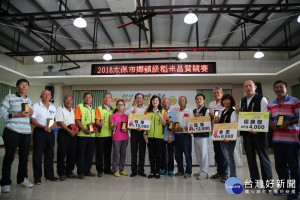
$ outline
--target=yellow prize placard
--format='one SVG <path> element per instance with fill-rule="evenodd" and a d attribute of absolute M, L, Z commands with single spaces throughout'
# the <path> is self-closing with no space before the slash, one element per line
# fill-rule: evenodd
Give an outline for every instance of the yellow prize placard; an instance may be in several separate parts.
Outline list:
<path fill-rule="evenodd" d="M 198 117 L 192 117 L 187 119 L 188 128 L 188 132 L 191 133 L 197 133 L 210 132 L 212 131 L 211 126 L 211 120 L 210 116 L 202 116 Z"/>
<path fill-rule="evenodd" d="M 236 122 L 231 122 L 233 123 L 228 123 L 214 124 L 212 138 L 213 141 L 219 141 L 228 140 L 235 141 L 237 138 L 237 133 L 238 123 Z"/>
<path fill-rule="evenodd" d="M 135 129 L 140 128 L 142 130 L 150 130 L 151 118 L 152 117 L 148 115 L 138 114 L 129 114 L 128 123 L 128 128 L 131 129 Z"/>
<path fill-rule="evenodd" d="M 268 132 L 269 128 L 269 112 L 241 112 L 239 113 L 238 126 L 238 130 L 243 131 L 250 131 L 250 130 L 258 132 Z"/>

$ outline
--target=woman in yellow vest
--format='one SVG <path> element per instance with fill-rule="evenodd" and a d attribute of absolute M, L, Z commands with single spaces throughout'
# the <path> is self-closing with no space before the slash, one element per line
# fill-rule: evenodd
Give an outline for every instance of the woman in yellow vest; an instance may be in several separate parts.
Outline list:
<path fill-rule="evenodd" d="M 148 144 L 148 148 L 151 171 L 147 178 L 160 178 L 159 172 L 160 172 L 161 159 L 162 155 L 162 149 L 163 141 L 164 137 L 163 128 L 166 124 L 166 113 L 162 108 L 161 104 L 161 100 L 158 96 L 154 95 L 153 95 L 150 100 L 150 104 L 148 108 L 144 113 L 150 116 L 151 116 L 151 121 L 150 130 L 144 131 L 144 138 L 145 140 Z"/>

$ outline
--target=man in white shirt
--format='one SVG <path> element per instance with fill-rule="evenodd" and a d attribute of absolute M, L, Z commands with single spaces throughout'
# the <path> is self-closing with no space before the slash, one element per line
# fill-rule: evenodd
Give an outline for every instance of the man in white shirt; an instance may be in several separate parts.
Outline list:
<path fill-rule="evenodd" d="M 75 116 L 73 108 L 72 110 L 73 102 L 73 96 L 67 94 L 64 98 L 64 105 L 60 106 L 56 109 L 56 120 L 58 124 L 59 128 L 57 140 L 57 173 L 61 181 L 63 181 L 67 178 L 78 178 L 78 176 L 73 173 L 74 167 L 75 167 L 76 157 L 77 132 L 78 132 L 77 127 L 75 127 Z"/>
<path fill-rule="evenodd" d="M 191 153 L 192 149 L 192 141 L 191 136 L 188 132 L 187 123 L 187 118 L 192 117 L 194 117 L 192 110 L 186 108 L 187 100 L 185 96 L 180 96 L 178 99 L 178 103 L 181 109 L 177 112 L 175 126 L 174 125 L 175 139 L 175 159 L 177 163 L 178 171 L 175 175 L 176 176 L 180 176 L 184 175 L 184 178 L 187 179 L 191 178 L 192 170 L 192 157 Z M 184 173 L 183 162 L 183 154 L 185 155 L 186 161 L 186 169 Z M 177 121 L 178 122 L 178 126 L 176 126 Z"/>
<path fill-rule="evenodd" d="M 225 157 L 221 148 L 220 141 L 213 141 L 214 150 L 215 156 L 215 160 L 217 167 L 217 173 L 211 176 L 210 178 L 213 179 L 224 178 L 225 180 L 228 175 L 228 163 Z M 222 88 L 218 87 L 215 87 L 213 90 L 213 94 L 215 101 L 210 102 L 209 105 L 210 115 L 212 119 L 216 116 L 217 117 L 221 117 L 221 114 L 224 109 L 225 108 L 221 105 L 221 101 L 223 94 Z"/>
<path fill-rule="evenodd" d="M 130 177 L 133 177 L 137 175 L 137 174 L 143 177 L 147 177 L 147 176 L 144 172 L 145 153 L 146 151 L 146 143 L 144 139 L 143 134 L 144 131 L 139 129 L 132 129 L 131 132 L 130 140 L 131 148 L 131 168 L 132 174 L 131 172 Z M 138 93 L 135 95 L 135 99 L 136 105 L 129 110 L 133 114 L 144 114 L 146 109 L 144 105 L 144 96 L 142 93 Z M 137 154 L 139 151 L 139 162 L 137 165 Z"/>
<path fill-rule="evenodd" d="M 42 167 L 43 155 L 44 157 L 44 175 L 46 180 L 55 181 L 59 181 L 59 179 L 54 176 L 53 162 L 54 156 L 54 152 L 55 136 L 53 130 L 56 126 L 55 118 L 56 114 L 56 110 L 55 106 L 50 103 L 51 98 L 51 94 L 49 90 L 45 90 L 40 94 L 41 101 L 33 105 L 34 114 L 32 115 L 31 122 L 35 127 L 33 133 L 33 165 L 34 183 L 40 186 L 41 182 L 42 172 L 43 172 Z"/>

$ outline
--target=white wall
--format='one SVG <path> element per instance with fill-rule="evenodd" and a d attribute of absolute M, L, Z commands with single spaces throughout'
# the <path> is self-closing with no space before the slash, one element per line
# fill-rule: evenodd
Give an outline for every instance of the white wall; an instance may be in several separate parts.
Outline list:
<path fill-rule="evenodd" d="M 41 92 L 45 89 L 45 85 L 41 85 L 43 86 L 30 86 L 29 90 L 27 94 L 30 99 L 32 100 L 33 104 L 41 101 L 40 96 Z M 62 104 L 62 87 L 60 86 L 55 86 L 54 93 L 54 104 L 56 108 Z"/>

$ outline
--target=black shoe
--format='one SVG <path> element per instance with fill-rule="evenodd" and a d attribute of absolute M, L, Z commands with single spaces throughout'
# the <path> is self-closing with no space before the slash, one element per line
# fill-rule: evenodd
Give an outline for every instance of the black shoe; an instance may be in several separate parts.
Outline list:
<path fill-rule="evenodd" d="M 46 177 L 46 180 L 57 182 L 61 181 L 60 180 L 60 179 L 54 176 L 52 177 Z"/>
<path fill-rule="evenodd" d="M 34 184 L 39 185 L 41 185 L 41 179 L 39 178 L 35 179 L 34 180 Z"/>
<path fill-rule="evenodd" d="M 213 179 L 217 179 L 223 177 L 219 174 L 217 173 L 213 175 L 209 178 Z"/>
<path fill-rule="evenodd" d="M 66 176 L 64 175 L 60 176 L 59 179 L 60 181 L 64 181 L 66 178 Z"/>
<path fill-rule="evenodd" d="M 154 175 L 156 179 L 159 179 L 160 177 L 160 175 L 158 174 L 156 174 Z"/>
<path fill-rule="evenodd" d="M 183 176 L 184 174 L 180 172 L 178 172 L 174 175 L 177 176 Z"/>
<path fill-rule="evenodd" d="M 94 173 L 90 172 L 86 174 L 85 175 L 85 176 L 94 177 L 96 176 Z"/>
<path fill-rule="evenodd" d="M 130 177 L 134 177 L 138 174 L 136 173 L 132 173 L 131 172 Z"/>
<path fill-rule="evenodd" d="M 67 178 L 75 179 L 80 178 L 78 176 L 72 173 L 68 175 L 67 174 Z"/>
<path fill-rule="evenodd" d="M 78 177 L 79 175 L 79 179 L 84 179 L 84 174 L 79 174 Z"/>
<path fill-rule="evenodd" d="M 154 174 L 150 174 L 149 173 L 148 178 L 154 178 Z"/>
<path fill-rule="evenodd" d="M 143 177 L 147 177 L 148 176 L 144 173 L 138 173 L 138 175 Z"/>

